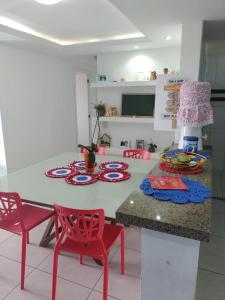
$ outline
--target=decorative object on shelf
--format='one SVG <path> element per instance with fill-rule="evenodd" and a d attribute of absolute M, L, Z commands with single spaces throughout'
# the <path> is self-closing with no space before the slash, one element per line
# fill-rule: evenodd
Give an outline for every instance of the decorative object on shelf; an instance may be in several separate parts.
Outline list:
<path fill-rule="evenodd" d="M 156 151 L 157 147 L 158 146 L 151 141 L 149 144 L 146 145 L 150 146 L 148 148 L 148 150 L 150 153 L 154 153 Z"/>
<path fill-rule="evenodd" d="M 111 139 L 110 135 L 109 135 L 105 133 L 100 137 L 100 146 L 105 147 L 110 147 L 111 145 Z"/>
<path fill-rule="evenodd" d="M 160 190 L 154 189 L 151 187 L 151 183 L 149 179 L 149 178 L 144 179 L 141 185 L 140 184 L 140 189 L 143 190 L 144 194 L 148 196 L 151 196 L 156 199 L 162 201 L 170 201 L 177 204 L 198 203 L 202 203 L 207 199 L 211 198 L 211 193 L 209 189 L 201 183 L 202 182 L 192 180 L 187 178 L 181 177 L 181 178 L 183 182 L 188 188 L 188 190 Z"/>
<path fill-rule="evenodd" d="M 198 149 L 198 142 L 199 138 L 194 136 L 184 136 L 183 139 L 183 151 L 186 152 L 191 152 L 196 153 Z"/>
<path fill-rule="evenodd" d="M 121 77 L 123 78 L 120 78 L 120 82 L 126 82 L 127 81 L 125 77 Z"/>
<path fill-rule="evenodd" d="M 102 74 L 97 74 L 96 78 L 96 82 L 108 82 L 108 75 Z"/>
<path fill-rule="evenodd" d="M 132 175 L 128 172 L 124 171 L 103 171 L 98 174 L 98 179 L 102 181 L 111 182 L 118 182 L 128 180 L 131 176 Z"/>
<path fill-rule="evenodd" d="M 164 68 L 163 70 L 163 74 L 166 75 L 168 75 L 169 71 L 169 69 L 168 68 Z"/>
<path fill-rule="evenodd" d="M 106 115 L 105 113 L 106 117 L 112 117 L 112 108 L 110 107 L 106 107 Z"/>
<path fill-rule="evenodd" d="M 108 171 L 110 170 L 114 170 L 115 172 L 115 170 L 120 171 L 126 170 L 129 166 L 127 163 L 114 161 L 113 162 L 109 162 L 101 163 L 99 166 L 100 169 Z"/>
<path fill-rule="evenodd" d="M 106 112 L 106 108 L 105 104 L 103 104 L 100 100 L 99 104 L 95 105 L 94 107 L 99 117 L 104 116 Z"/>
<path fill-rule="evenodd" d="M 166 163 L 168 167 L 180 170 L 192 170 L 198 168 L 199 165 L 203 165 L 207 160 L 207 158 L 205 156 L 194 153 L 180 152 L 179 151 L 176 155 L 171 157 L 170 154 L 168 157 L 167 153 L 163 153 L 161 156 L 161 161 L 162 159 Z M 196 157 L 200 157 L 199 158 L 197 161 Z"/>
<path fill-rule="evenodd" d="M 130 141 L 128 140 L 121 140 L 120 143 L 120 147 L 125 149 L 129 149 L 130 147 Z"/>
<path fill-rule="evenodd" d="M 157 79 L 157 75 L 156 71 L 153 71 L 151 72 L 150 81 L 153 81 Z"/>
<path fill-rule="evenodd" d="M 73 174 L 77 172 L 73 169 L 69 167 L 59 167 L 57 168 L 51 169 L 47 171 L 46 171 L 45 175 L 48 177 L 53 178 L 64 178 L 70 175 L 71 174 Z"/>
<path fill-rule="evenodd" d="M 136 140 L 136 149 L 141 150 L 143 150 L 145 145 L 144 140 Z"/>
<path fill-rule="evenodd" d="M 201 173 L 206 169 L 203 166 L 199 165 L 195 168 L 194 169 L 190 169 L 184 170 L 171 167 L 165 162 L 161 162 L 163 163 L 160 163 L 159 168 L 163 171 L 169 173 L 178 174 L 189 175 L 193 175 Z"/>
<path fill-rule="evenodd" d="M 98 180 L 98 176 L 94 174 L 88 174 L 90 173 L 85 174 L 86 173 L 82 174 L 73 174 L 65 178 L 65 179 L 68 184 L 75 185 L 88 185 L 94 183 Z"/>
<path fill-rule="evenodd" d="M 118 116 L 117 115 L 117 107 L 112 107 L 111 109 L 112 117 Z"/>
<path fill-rule="evenodd" d="M 79 143 L 78 147 L 82 147 L 87 150 L 86 151 L 85 153 L 84 151 L 84 155 L 85 169 L 87 173 L 93 173 L 96 164 L 95 163 L 95 154 L 97 151 L 97 145 L 93 143 L 92 142 L 91 146 L 84 146 L 80 144 Z"/>
<path fill-rule="evenodd" d="M 202 127 L 213 123 L 213 113 L 212 108 L 210 103 L 211 91 L 211 84 L 207 82 L 187 82 L 182 85 L 180 91 L 180 102 L 179 109 L 177 115 L 177 119 L 180 126 L 182 126 L 181 136 L 179 144 L 179 148 L 183 150 L 183 140 L 184 136 L 195 136 L 199 138 L 198 145 L 198 150 L 202 150 Z"/>

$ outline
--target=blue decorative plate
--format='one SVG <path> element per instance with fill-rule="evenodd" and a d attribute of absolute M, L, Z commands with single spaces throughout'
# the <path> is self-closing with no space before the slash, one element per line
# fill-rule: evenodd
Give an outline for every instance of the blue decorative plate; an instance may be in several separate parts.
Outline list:
<path fill-rule="evenodd" d="M 56 178 L 64 178 L 68 176 L 73 173 L 74 175 L 75 171 L 75 170 L 71 168 L 67 167 L 60 167 L 52 169 L 51 169 L 46 172 L 45 174 L 47 177 Z"/>
<path fill-rule="evenodd" d="M 85 174 L 73 174 L 65 178 L 65 179 L 68 184 L 77 185 L 86 185 L 91 184 L 97 181 L 98 180 L 98 176 L 93 174 L 89 174 L 83 173 Z"/>

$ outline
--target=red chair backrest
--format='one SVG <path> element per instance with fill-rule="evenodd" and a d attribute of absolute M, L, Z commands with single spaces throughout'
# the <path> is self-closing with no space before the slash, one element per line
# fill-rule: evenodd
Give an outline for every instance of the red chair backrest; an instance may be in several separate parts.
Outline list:
<path fill-rule="evenodd" d="M 61 224 L 64 233 L 72 240 L 78 242 L 90 242 L 102 239 L 104 229 L 104 225 L 105 217 L 103 209 L 87 210 L 83 210 L 67 208 L 58 205 L 54 205 Z"/>
<path fill-rule="evenodd" d="M 144 150 L 124 150 L 123 153 L 123 157 L 129 158 L 142 159 L 143 159 L 144 154 Z"/>
<path fill-rule="evenodd" d="M 0 228 L 1 226 L 6 228 L 8 223 L 12 224 L 12 223 L 16 224 L 19 222 L 22 229 L 23 231 L 24 227 L 22 209 L 22 203 L 20 197 L 18 193 L 6 192 L 0 192 Z"/>

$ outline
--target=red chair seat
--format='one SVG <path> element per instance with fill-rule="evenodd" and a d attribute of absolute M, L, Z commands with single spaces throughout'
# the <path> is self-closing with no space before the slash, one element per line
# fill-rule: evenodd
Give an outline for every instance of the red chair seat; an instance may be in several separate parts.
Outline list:
<path fill-rule="evenodd" d="M 102 250 L 101 245 L 99 241 L 94 241 L 86 243 L 74 241 L 67 237 L 66 237 L 64 241 L 62 243 L 59 248 L 59 251 L 63 251 L 75 253 L 82 253 L 82 255 L 86 256 L 90 256 L 96 258 L 98 258 L 102 256 Z M 103 242 L 106 250 L 108 253 L 110 249 L 111 248 L 123 229 L 123 227 L 118 225 L 106 224 L 104 226 L 103 238 Z"/>
<path fill-rule="evenodd" d="M 36 206 L 26 204 L 22 206 L 22 210 L 24 226 L 26 231 L 28 231 L 32 229 L 46 220 L 53 216 L 54 216 L 54 211 L 41 208 Z M 15 213 L 15 217 L 12 216 L 4 222 L 2 221 L 0 225 L 1 228 L 13 233 L 21 235 L 22 233 L 21 224 L 19 220 L 18 221 L 18 217 Z"/>

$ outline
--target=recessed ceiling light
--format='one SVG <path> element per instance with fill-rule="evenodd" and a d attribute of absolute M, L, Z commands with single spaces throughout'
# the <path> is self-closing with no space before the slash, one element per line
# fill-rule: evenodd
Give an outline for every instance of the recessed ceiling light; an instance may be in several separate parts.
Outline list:
<path fill-rule="evenodd" d="M 52 5 L 62 1 L 63 0 L 35 0 L 36 2 L 46 5 Z"/>
<path fill-rule="evenodd" d="M 172 39 L 172 37 L 170 36 L 166 36 L 165 40 L 166 39 L 168 41 Z"/>
<path fill-rule="evenodd" d="M 140 47 L 136 45 L 137 46 L 132 47 L 135 49 L 138 49 Z"/>
<path fill-rule="evenodd" d="M 33 29 L 20 23 L 8 18 L 4 17 L 5 16 L 0 16 L 0 25 L 16 30 L 22 32 L 29 34 L 36 37 L 64 46 L 83 44 L 88 44 L 90 43 L 103 42 L 121 40 L 136 38 L 140 38 L 144 36 L 141 32 L 137 32 L 133 33 L 114 36 L 107 36 L 100 38 L 85 39 L 79 40 L 62 40 L 46 34 L 36 31 Z M 43 0 L 37 0 L 40 1 L 45 1 Z"/>

